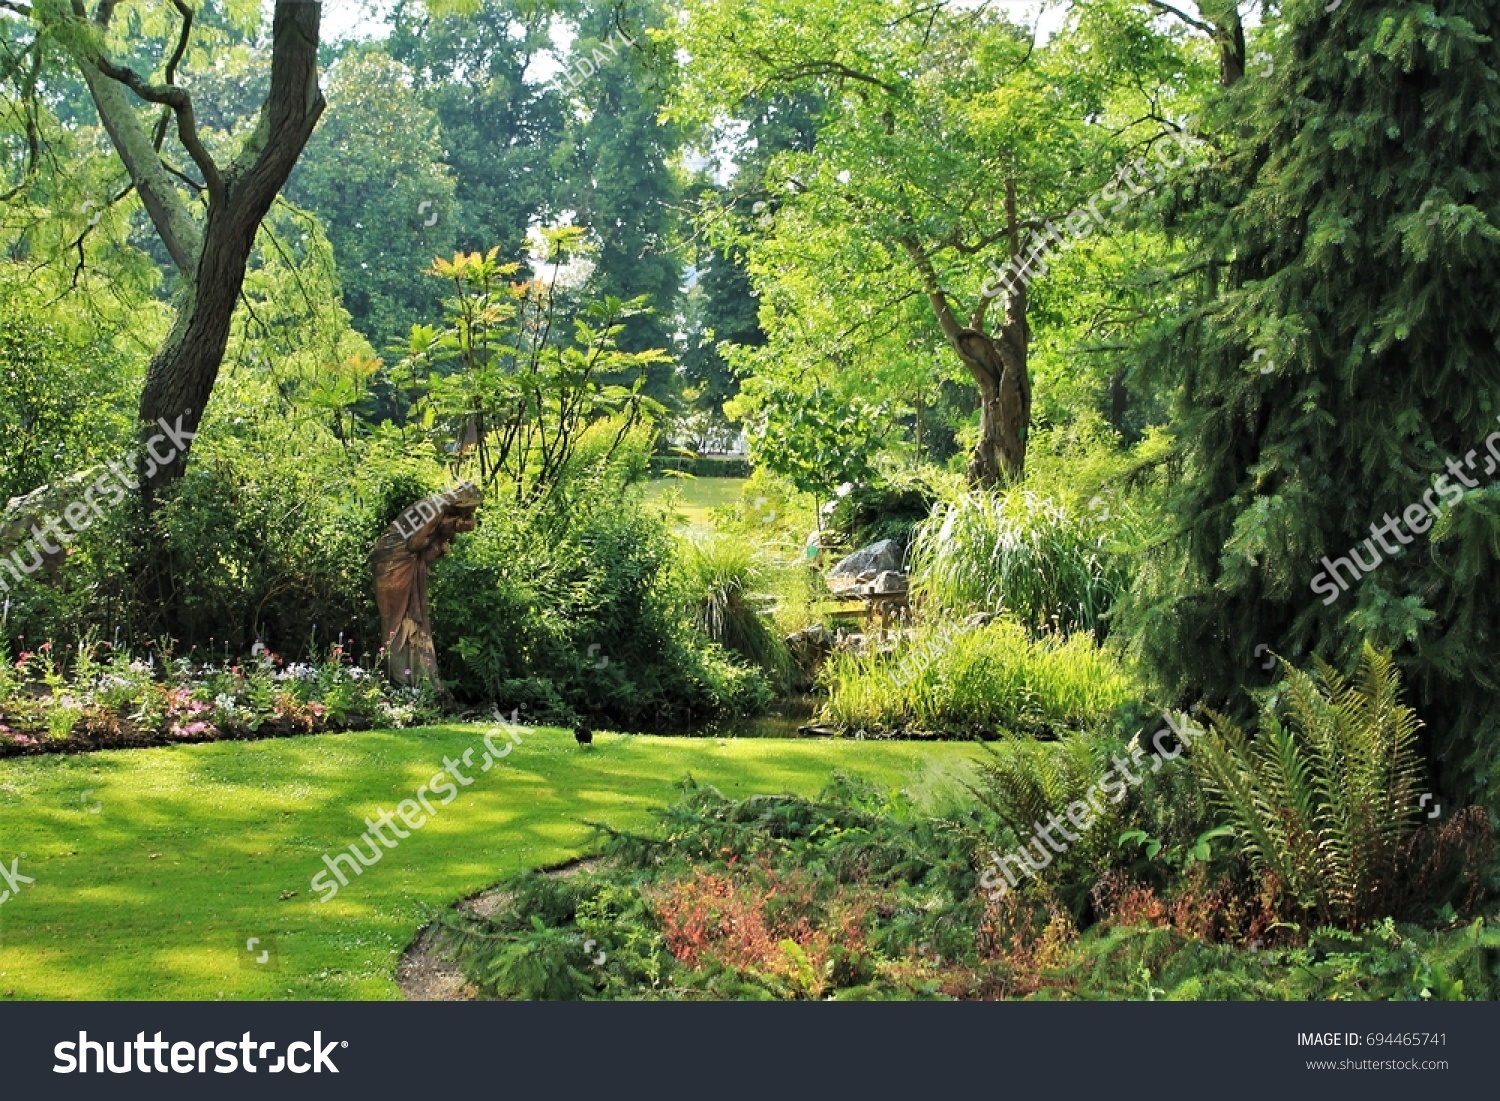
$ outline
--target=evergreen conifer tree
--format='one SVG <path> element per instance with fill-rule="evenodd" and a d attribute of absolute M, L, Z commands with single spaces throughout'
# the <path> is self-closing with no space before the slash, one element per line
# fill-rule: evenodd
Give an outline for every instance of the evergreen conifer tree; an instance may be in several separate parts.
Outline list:
<path fill-rule="evenodd" d="M 1500 10 L 1489 0 L 1291 0 L 1243 80 L 1219 94 L 1219 156 L 1180 194 L 1176 224 L 1193 242 L 1181 272 L 1183 304 L 1159 327 L 1143 361 L 1144 380 L 1166 388 L 1176 405 L 1179 444 L 1173 530 L 1155 546 L 1155 562 L 1120 615 L 1171 694 L 1190 700 L 1245 707 L 1239 687 L 1263 677 L 1267 649 L 1298 661 L 1312 652 L 1347 667 L 1364 639 L 1397 648 L 1449 796 L 1500 802 L 1500 460 L 1500 434 L 1500 418 Z M 1425 501 L 1441 512 L 1429 531 L 1409 508 Z M 1372 569 L 1350 575 L 1351 549 Z M 1332 565 L 1348 589 L 1326 577 Z"/>

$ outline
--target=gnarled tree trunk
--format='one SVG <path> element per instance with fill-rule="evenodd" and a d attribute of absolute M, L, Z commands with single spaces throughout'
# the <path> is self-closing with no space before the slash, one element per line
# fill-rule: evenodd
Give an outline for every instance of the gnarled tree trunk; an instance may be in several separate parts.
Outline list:
<path fill-rule="evenodd" d="M 1027 369 L 1025 344 L 1017 341 L 1004 327 L 996 338 L 976 329 L 967 328 L 960 331 L 954 343 L 955 349 L 976 383 L 980 397 L 980 435 L 968 467 L 968 480 L 973 485 L 986 487 L 1017 481 L 1024 477 L 1027 433 L 1030 419 L 1031 391 Z"/>
<path fill-rule="evenodd" d="M 1026 445 L 1031 413 L 1031 388 L 1027 360 L 1030 334 L 1027 319 L 1027 294 L 1024 286 L 1015 287 L 1005 302 L 1005 318 L 997 333 L 985 331 L 985 318 L 991 298 L 982 294 L 967 327 L 960 324 L 939 281 L 931 257 L 910 237 L 901 241 L 922 276 L 929 299 L 947 343 L 957 354 L 978 388 L 980 403 L 980 435 L 968 467 L 968 481 L 973 487 L 988 488 L 1020 480 L 1024 477 Z"/>

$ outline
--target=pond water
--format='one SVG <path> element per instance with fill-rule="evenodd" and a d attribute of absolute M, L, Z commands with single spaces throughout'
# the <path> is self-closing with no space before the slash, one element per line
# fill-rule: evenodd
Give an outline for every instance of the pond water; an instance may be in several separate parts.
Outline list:
<path fill-rule="evenodd" d="M 643 732 L 681 737 L 744 738 L 802 738 L 797 728 L 812 722 L 821 698 L 809 695 L 778 700 L 767 714 L 753 717 L 721 720 L 688 729 L 650 730 Z"/>

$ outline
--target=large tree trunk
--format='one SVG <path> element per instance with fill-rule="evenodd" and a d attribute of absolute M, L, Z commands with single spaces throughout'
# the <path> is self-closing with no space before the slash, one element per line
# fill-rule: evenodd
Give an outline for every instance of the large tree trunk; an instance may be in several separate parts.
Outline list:
<path fill-rule="evenodd" d="M 1010 285 L 1005 298 L 1003 322 L 997 332 L 986 332 L 986 315 L 997 291 L 983 290 L 967 326 L 960 324 L 946 291 L 942 288 L 930 254 L 913 236 L 899 239 L 918 271 L 941 330 L 974 381 L 980 396 L 980 435 L 966 473 L 971 487 L 990 488 L 1023 479 L 1031 406 L 1031 389 L 1027 359 L 1029 346 L 1028 297 L 1024 281 Z M 1020 253 L 1020 226 L 1016 215 L 1014 186 L 1007 182 L 1007 229 L 1013 257 Z"/>
<path fill-rule="evenodd" d="M 1017 341 L 1006 326 L 997 339 L 976 329 L 961 329 L 954 347 L 978 386 L 980 397 L 980 435 L 968 467 L 968 479 L 971 485 L 987 488 L 1019 481 L 1024 477 L 1027 433 L 1030 419 L 1031 395 L 1024 343 Z"/>

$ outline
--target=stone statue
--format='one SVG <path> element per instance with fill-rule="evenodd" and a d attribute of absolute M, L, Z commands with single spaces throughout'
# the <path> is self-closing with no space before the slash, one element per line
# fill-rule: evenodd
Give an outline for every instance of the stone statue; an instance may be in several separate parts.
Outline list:
<path fill-rule="evenodd" d="M 448 552 L 455 535 L 476 529 L 475 513 L 484 498 L 480 490 L 468 481 L 454 488 L 416 502 L 386 528 L 372 551 L 371 562 L 389 675 L 394 683 L 405 686 L 428 684 L 442 696 L 446 691 L 438 675 L 427 592 L 431 563 Z"/>

